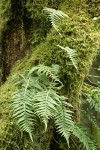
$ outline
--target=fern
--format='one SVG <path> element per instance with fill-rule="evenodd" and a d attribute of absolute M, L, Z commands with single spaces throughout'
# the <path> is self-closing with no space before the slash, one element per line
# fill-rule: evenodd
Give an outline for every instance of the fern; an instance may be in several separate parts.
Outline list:
<path fill-rule="evenodd" d="M 74 49 L 72 49 L 68 47 L 63 48 L 65 47 L 58 45 L 57 46 L 63 50 L 65 50 L 67 53 L 74 67 L 77 69 L 77 60 L 76 55 L 77 57 L 76 50 Z"/>
<path fill-rule="evenodd" d="M 47 7 L 43 9 L 44 11 L 47 15 L 53 27 L 58 31 L 59 30 L 58 27 L 59 29 L 59 24 L 61 20 L 61 18 L 63 18 L 67 17 L 68 19 L 68 15 L 67 15 L 63 12 L 59 10 L 51 9 L 53 8 L 47 8 Z"/>
<path fill-rule="evenodd" d="M 13 118 L 14 117 L 16 121 L 16 122 L 20 128 L 22 130 L 20 131 L 25 131 L 29 133 L 31 140 L 33 140 L 32 135 L 32 131 L 34 126 L 33 123 L 34 125 L 33 112 L 33 101 L 32 103 L 33 94 L 29 89 L 28 91 L 28 86 L 30 78 L 29 78 L 27 82 L 25 83 L 27 84 L 22 84 L 22 88 L 18 90 L 18 91 L 13 94 L 13 99 L 15 99 L 15 100 L 12 105 Z"/>
<path fill-rule="evenodd" d="M 86 147 L 86 150 L 96 150 L 96 147 L 93 141 L 89 138 L 89 134 L 87 130 L 83 127 L 79 127 L 75 125 L 74 125 L 72 129 L 73 136 L 74 134 L 78 139 L 79 137 L 80 142 L 82 142 L 84 146 L 85 149 Z"/>
<path fill-rule="evenodd" d="M 39 92 L 35 95 L 34 100 L 34 105 L 35 111 L 37 115 L 38 116 L 39 116 L 45 125 L 45 132 L 47 129 L 47 124 L 49 119 L 54 117 L 54 113 L 56 110 L 57 112 L 56 107 L 59 103 L 59 99 L 57 94 L 57 98 L 53 95 L 55 95 L 55 91 L 51 90 L 53 89 L 48 89 L 48 90 L 41 92 Z"/>
<path fill-rule="evenodd" d="M 74 124 L 74 122 L 72 120 L 72 111 L 67 109 L 66 109 L 65 105 L 66 107 L 66 102 L 64 101 L 63 100 L 59 106 L 58 106 L 57 110 L 58 110 L 55 117 L 55 125 L 56 123 L 58 133 L 60 133 L 63 137 L 64 135 L 64 137 L 66 140 L 69 147 L 69 137 L 71 133 L 71 128 Z"/>
<path fill-rule="evenodd" d="M 41 65 L 34 67 L 23 75 L 21 75 L 20 74 L 19 79 L 15 84 L 17 84 L 18 88 L 19 88 L 18 91 L 13 94 L 13 97 L 14 101 L 12 105 L 12 113 L 15 120 L 19 127 L 20 127 L 21 131 L 25 131 L 28 132 L 32 140 L 32 133 L 34 125 L 35 124 L 37 115 L 40 119 L 42 123 L 43 122 L 45 126 L 45 132 L 47 129 L 47 127 L 49 119 L 54 118 L 55 118 L 56 115 L 56 123 L 60 118 L 57 119 L 57 114 L 59 111 L 59 109 L 63 111 L 62 108 L 61 101 L 63 101 L 63 106 L 66 99 L 66 97 L 62 96 L 59 95 L 58 90 L 61 89 L 62 85 L 63 85 L 59 79 L 57 73 L 58 75 L 59 66 L 57 65 L 52 65 L 52 67 L 44 66 L 45 65 Z M 74 125 L 73 124 L 72 118 L 71 111 L 67 110 L 63 110 L 65 111 L 65 114 L 63 115 L 68 115 L 65 119 L 66 123 L 64 122 L 62 122 L 62 126 L 59 124 L 57 124 L 57 125 L 59 129 L 62 127 L 62 132 L 59 132 L 64 136 L 65 136 L 67 140 L 67 135 L 68 131 L 64 133 L 63 127 L 66 124 Z M 71 105 L 72 104 L 66 103 L 69 108 Z M 70 129 L 66 129 L 66 131 L 67 131 Z M 69 116 L 68 114 L 69 112 Z"/>
<path fill-rule="evenodd" d="M 92 127 L 91 126 L 92 130 L 92 138 L 94 139 L 95 143 L 100 150 L 100 141 L 99 143 L 100 139 L 100 129 L 97 123 L 96 117 L 92 114 L 94 113 L 90 113 L 87 109 L 86 111 L 83 111 L 82 115 L 83 113 L 83 117 L 86 117 L 90 123 Z"/>
<path fill-rule="evenodd" d="M 44 74 L 49 77 L 50 77 L 54 80 L 56 81 L 60 81 L 58 78 L 59 69 L 59 65 L 52 65 L 50 68 L 49 66 L 45 66 L 41 64 L 41 65 L 34 67 L 29 71 L 29 75 L 35 72 L 36 70 L 38 75 Z"/>
<path fill-rule="evenodd" d="M 38 65 L 40 66 L 33 67 L 30 71 L 29 69 L 25 74 L 21 75 L 19 75 L 19 79 L 15 84 L 17 85 L 18 89 L 14 94 L 13 92 L 13 98 L 14 100 L 12 104 L 12 108 L 11 112 L 14 119 L 22 132 L 26 131 L 27 132 L 28 132 L 31 139 L 32 140 L 33 140 L 32 135 L 33 137 L 34 126 L 37 122 L 37 119 L 41 119 L 40 120 L 44 126 L 45 132 L 47 129 L 49 120 L 54 118 L 56 128 L 59 134 L 60 134 L 66 139 L 68 146 L 69 144 L 69 138 L 71 134 L 74 134 L 83 144 L 86 149 L 87 150 L 95 150 L 95 146 L 94 146 L 92 141 L 88 136 L 87 132 L 82 128 L 80 128 L 74 124 L 72 117 L 73 113 L 71 109 L 72 105 L 66 101 L 68 99 L 65 97 L 60 95 L 58 90 L 62 89 L 63 84 L 61 82 L 58 77 L 59 70 L 59 66 L 57 65 L 53 65 L 50 67 L 42 65 Z"/>
<path fill-rule="evenodd" d="M 92 89 L 90 93 L 85 93 L 87 92 L 83 93 L 86 95 L 86 101 L 89 103 L 90 107 L 90 108 L 94 108 L 95 110 L 96 111 L 100 113 L 100 88 L 98 87 L 94 89 Z"/>

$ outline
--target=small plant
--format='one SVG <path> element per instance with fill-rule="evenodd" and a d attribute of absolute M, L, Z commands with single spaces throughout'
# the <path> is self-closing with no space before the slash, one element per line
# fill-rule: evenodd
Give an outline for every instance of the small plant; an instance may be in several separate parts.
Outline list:
<path fill-rule="evenodd" d="M 91 136 L 93 140 L 94 140 L 96 145 L 98 148 L 99 150 L 100 148 L 100 128 L 98 124 L 98 122 L 97 113 L 99 116 L 100 110 L 100 88 L 98 84 L 98 87 L 94 87 L 90 86 L 87 84 L 85 84 L 83 88 L 84 97 L 82 98 L 83 106 L 85 106 L 85 111 L 83 108 L 82 113 L 82 118 L 86 118 L 85 119 L 91 127 L 90 132 L 92 131 L 92 135 Z"/>
<path fill-rule="evenodd" d="M 70 17 L 63 12 L 59 10 L 57 10 L 50 8 L 45 8 L 43 9 L 44 11 L 47 15 L 51 23 L 55 30 L 57 30 L 59 32 L 59 25 L 62 19 Z M 66 52 L 67 52 L 68 56 L 70 59 L 73 65 L 76 69 L 78 69 L 77 66 L 77 51 L 74 49 L 68 48 L 70 47 L 65 47 L 58 45 L 57 46 Z M 61 34 L 61 33 L 58 34 L 62 35 Z"/>
<path fill-rule="evenodd" d="M 67 53 L 74 67 L 77 69 L 77 54 L 75 49 L 72 49 L 68 47 L 64 47 L 59 45 L 56 45 L 63 50 L 65 50 Z"/>
<path fill-rule="evenodd" d="M 69 18 L 67 17 L 69 16 L 60 10 L 56 10 L 51 8 L 47 8 L 47 7 L 43 9 L 44 11 L 47 15 L 53 27 L 58 31 L 59 31 L 59 23 L 60 23 L 62 18 Z"/>

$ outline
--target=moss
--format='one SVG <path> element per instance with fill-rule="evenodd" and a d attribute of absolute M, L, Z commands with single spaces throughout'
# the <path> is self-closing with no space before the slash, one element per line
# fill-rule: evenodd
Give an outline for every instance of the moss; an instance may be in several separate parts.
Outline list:
<path fill-rule="evenodd" d="M 99 16 L 100 16 L 100 0 L 86 0 L 86 5 L 89 15 L 90 13 L 92 17 Z"/>
<path fill-rule="evenodd" d="M 51 27 L 43 12 L 43 8 L 45 7 L 52 6 L 57 8 L 59 6 L 60 2 L 55 3 L 55 1 L 51 1 L 51 3 L 48 2 L 48 0 L 39 0 L 35 1 L 31 0 L 18 0 L 20 1 L 14 0 L 8 0 L 6 1 L 1 1 L 0 4 L 0 21 L 1 19 L 0 26 L 0 68 L 2 68 L 2 72 L 3 76 L 2 78 L 3 82 L 5 81 L 10 72 L 10 70 L 13 66 L 16 61 L 24 57 L 27 52 L 29 52 L 31 46 L 35 46 L 34 47 L 40 43 L 40 42 L 44 41 L 48 31 L 49 31 L 50 27 Z"/>

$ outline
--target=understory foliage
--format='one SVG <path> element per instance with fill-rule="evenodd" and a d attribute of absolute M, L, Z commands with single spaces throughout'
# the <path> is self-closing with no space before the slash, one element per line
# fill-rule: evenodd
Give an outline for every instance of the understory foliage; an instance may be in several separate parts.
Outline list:
<path fill-rule="evenodd" d="M 83 88 L 83 93 L 82 104 L 83 102 L 82 106 L 83 104 L 82 116 L 80 117 L 84 118 L 84 116 L 86 120 L 82 119 L 84 120 L 83 123 L 87 121 L 89 123 L 87 124 L 91 126 L 90 132 L 90 134 L 92 130 L 92 136 L 91 136 L 94 140 L 99 150 L 100 148 L 100 126 L 99 121 L 100 117 L 99 119 L 100 111 L 100 88 L 99 84 L 98 87 L 93 87 L 86 84 L 85 84 Z"/>
<path fill-rule="evenodd" d="M 58 74 L 59 70 L 59 66 L 57 65 L 53 65 L 50 67 L 42 65 L 41 65 L 34 67 L 28 71 L 24 74 L 20 74 L 18 79 L 17 79 L 15 83 L 18 87 L 17 91 L 13 93 L 13 97 L 14 101 L 12 105 L 12 115 L 15 121 L 19 127 L 22 133 L 23 132 L 25 131 L 29 133 L 31 140 L 33 141 L 34 126 L 37 124 L 37 120 L 40 119 L 41 125 L 43 125 L 45 133 L 47 129 L 49 121 L 52 119 L 54 120 L 57 131 L 60 134 L 66 139 L 68 146 L 69 144 L 69 138 L 71 134 L 75 135 L 83 144 L 86 149 L 87 150 L 95 150 L 96 148 L 91 139 L 89 138 L 88 133 L 85 128 L 81 128 L 74 123 L 72 117 L 73 112 L 72 109 L 73 108 L 71 104 L 67 102 L 67 98 L 64 96 L 60 95 L 60 94 L 59 90 L 62 88 L 63 84 L 59 79 Z"/>
<path fill-rule="evenodd" d="M 53 27 L 58 31 L 59 29 L 59 24 L 62 18 L 68 18 L 68 15 L 67 15 L 63 12 L 59 10 L 57 10 L 50 8 L 45 8 L 43 9 L 44 11 L 47 15 Z"/>
<path fill-rule="evenodd" d="M 54 120 L 56 128 L 59 134 L 61 134 L 66 140 L 69 147 L 69 138 L 71 134 L 72 134 L 78 138 L 83 145 L 83 147 L 87 150 L 96 150 L 96 147 L 93 142 L 89 137 L 89 135 L 86 129 L 82 127 L 77 126 L 73 121 L 73 110 L 72 112 L 73 106 L 69 103 L 67 102 L 67 98 L 64 96 L 60 95 L 59 89 L 60 91 L 63 86 L 63 84 L 59 79 L 58 72 L 59 74 L 59 66 L 57 65 L 53 65 L 50 67 L 43 65 L 39 65 L 25 72 L 25 74 L 20 74 L 18 79 L 15 84 L 18 86 L 18 90 L 14 93 L 13 92 L 13 97 L 14 101 L 12 105 L 12 109 L 11 111 L 12 115 L 20 129 L 22 133 L 24 131 L 28 132 L 31 139 L 33 142 L 33 135 L 38 118 L 39 119 L 44 129 L 44 132 L 46 132 L 48 128 L 48 125 L 50 120 Z M 59 11 L 49 8 L 45 8 L 44 10 L 48 16 L 54 28 L 59 32 L 59 36 L 61 37 L 62 36 L 58 29 L 59 27 L 59 23 L 61 20 L 61 18 L 69 17 L 61 11 Z M 68 47 L 64 47 L 59 45 L 55 45 L 66 52 L 72 64 L 78 72 L 77 61 L 77 51 Z"/>
<path fill-rule="evenodd" d="M 70 127 L 74 124 L 72 120 L 72 111 L 67 108 L 66 110 L 66 107 L 72 107 L 71 104 L 67 103 L 66 101 L 66 97 L 62 96 L 59 95 L 58 90 L 60 90 L 63 84 L 60 81 L 57 75 L 58 73 L 58 65 L 52 65 L 52 67 L 51 68 L 43 65 L 39 65 L 41 66 L 34 67 L 25 74 L 27 75 L 19 75 L 19 78 L 17 82 L 16 83 L 18 86 L 19 88 L 20 89 L 13 94 L 13 99 L 15 99 L 15 100 L 12 105 L 12 108 L 13 116 L 21 130 L 22 131 L 27 131 L 32 139 L 32 132 L 36 123 L 37 116 L 42 121 L 40 122 L 44 124 L 45 132 L 47 129 L 47 127 L 49 120 L 55 118 L 55 123 L 59 132 L 60 133 L 65 137 L 68 142 L 68 136 L 70 131 Z"/>

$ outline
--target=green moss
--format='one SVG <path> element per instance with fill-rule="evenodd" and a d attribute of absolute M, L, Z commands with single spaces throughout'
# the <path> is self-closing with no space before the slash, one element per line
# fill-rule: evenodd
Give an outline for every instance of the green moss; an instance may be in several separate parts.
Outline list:
<path fill-rule="evenodd" d="M 9 19 L 10 18 L 10 14 L 11 2 L 10 0 L 1 0 L 0 3 L 0 30 L 4 28 L 5 26 L 5 25 Z"/>
<path fill-rule="evenodd" d="M 89 15 L 90 13 L 92 17 L 99 16 L 100 16 L 100 0 L 86 0 L 86 5 Z"/>

